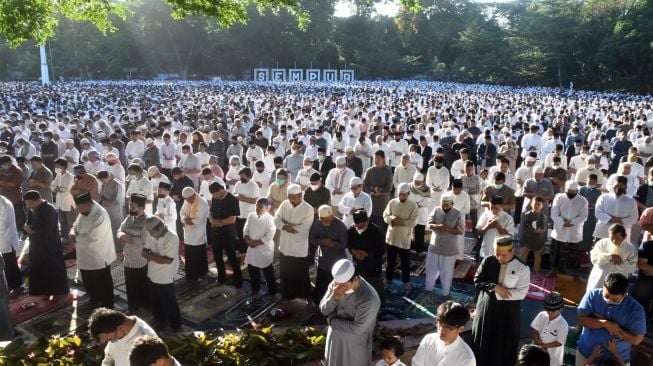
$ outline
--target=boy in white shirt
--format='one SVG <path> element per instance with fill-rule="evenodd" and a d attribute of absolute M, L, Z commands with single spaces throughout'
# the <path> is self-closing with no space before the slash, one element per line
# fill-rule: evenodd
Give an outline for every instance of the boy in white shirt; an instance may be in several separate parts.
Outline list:
<path fill-rule="evenodd" d="M 530 325 L 533 330 L 533 342 L 547 351 L 550 357 L 550 366 L 558 366 L 562 364 L 564 355 L 564 346 L 568 332 L 568 324 L 561 314 L 564 304 L 563 298 L 559 292 L 550 292 L 544 296 L 544 311 L 540 312 L 533 320 Z"/>
<path fill-rule="evenodd" d="M 257 295 L 260 288 L 260 272 L 262 271 L 265 277 L 268 288 L 268 295 L 273 297 L 277 292 L 277 288 L 274 273 L 274 269 L 272 264 L 274 255 L 274 236 L 276 232 L 276 226 L 274 222 L 274 218 L 268 213 L 269 207 L 269 201 L 266 197 L 257 198 L 255 211 L 249 214 L 243 228 L 243 239 L 248 247 L 245 259 L 250 275 L 252 296 Z"/>

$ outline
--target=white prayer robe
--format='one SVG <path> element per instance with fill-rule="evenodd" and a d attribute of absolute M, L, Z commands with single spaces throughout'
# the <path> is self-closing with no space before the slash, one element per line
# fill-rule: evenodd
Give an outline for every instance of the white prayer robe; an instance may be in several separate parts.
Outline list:
<path fill-rule="evenodd" d="M 276 230 L 276 226 L 274 222 L 274 218 L 267 212 L 260 216 L 254 212 L 249 214 L 245 223 L 243 231 L 243 236 L 248 236 L 253 240 L 260 240 L 264 243 L 255 247 L 248 247 L 245 259 L 245 263 L 260 268 L 265 268 L 272 264 L 274 253 L 274 238 Z"/>
<path fill-rule="evenodd" d="M 103 269 L 117 259 L 114 244 L 113 235 L 110 218 L 106 210 L 94 201 L 90 212 L 87 216 L 79 214 L 72 227 L 71 234 L 75 236 L 77 259 L 77 267 L 81 270 L 94 270 Z"/>
<path fill-rule="evenodd" d="M 590 253 L 590 256 L 593 267 L 588 279 L 587 286 L 587 291 L 593 289 L 602 287 L 605 277 L 612 272 L 617 272 L 626 276 L 637 271 L 638 251 L 636 247 L 625 239 L 619 246 L 615 245 L 609 238 L 605 238 L 596 243 Z M 622 258 L 623 263 L 616 265 L 611 260 L 612 254 L 617 254 Z"/>
<path fill-rule="evenodd" d="M 573 199 L 569 199 L 565 193 L 560 193 L 555 196 L 552 203 L 551 212 L 551 219 L 553 222 L 553 230 L 551 234 L 552 238 L 561 242 L 570 243 L 581 243 L 583 236 L 583 227 L 588 215 L 588 203 L 586 199 L 578 193 Z M 573 226 L 569 227 L 564 227 L 565 220 L 569 220 Z"/>
<path fill-rule="evenodd" d="M 627 239 L 629 241 L 632 225 L 640 220 L 636 201 L 631 197 L 624 195 L 617 197 L 615 193 L 608 193 L 600 196 L 596 202 L 595 211 L 595 216 L 597 221 L 593 235 L 596 238 L 607 238 L 609 228 L 612 224 L 608 222 L 613 218 L 621 218 L 627 233 Z"/>

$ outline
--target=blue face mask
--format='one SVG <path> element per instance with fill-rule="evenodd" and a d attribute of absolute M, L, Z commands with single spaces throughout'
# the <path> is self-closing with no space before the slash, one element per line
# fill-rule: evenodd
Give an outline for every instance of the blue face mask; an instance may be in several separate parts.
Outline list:
<path fill-rule="evenodd" d="M 495 189 L 498 190 L 502 189 L 503 185 L 504 184 L 495 184 Z"/>
<path fill-rule="evenodd" d="M 284 185 L 285 181 L 284 179 L 276 179 L 276 183 L 280 186 Z"/>

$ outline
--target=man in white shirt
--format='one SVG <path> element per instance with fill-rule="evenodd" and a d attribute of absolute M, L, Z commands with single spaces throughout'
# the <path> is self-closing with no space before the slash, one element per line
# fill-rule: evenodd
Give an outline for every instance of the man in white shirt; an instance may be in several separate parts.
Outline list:
<path fill-rule="evenodd" d="M 178 166 L 184 171 L 185 175 L 189 177 L 193 183 L 194 187 L 197 189 L 199 185 L 199 177 L 201 173 L 201 165 L 198 156 L 192 153 L 191 145 L 187 144 L 182 146 L 181 155 Z"/>
<path fill-rule="evenodd" d="M 393 184 L 396 189 L 400 184 L 405 183 L 411 183 L 414 175 L 417 171 L 416 167 L 410 163 L 410 155 L 404 154 L 401 158 L 401 164 L 394 169 L 393 178 Z"/>
<path fill-rule="evenodd" d="M 259 188 L 259 192 L 268 192 L 270 184 L 271 174 L 265 170 L 265 165 L 263 161 L 258 161 L 255 165 L 255 170 L 253 171 L 252 180 L 257 184 Z"/>
<path fill-rule="evenodd" d="M 429 206 L 429 214 L 436 206 L 440 205 L 440 200 L 442 196 L 448 189 L 450 182 L 449 170 L 444 165 L 444 159 L 440 156 L 436 156 L 434 159 L 434 165 L 430 167 L 427 172 L 425 185 L 431 189 L 431 200 Z"/>
<path fill-rule="evenodd" d="M 263 161 L 265 153 L 261 147 L 257 145 L 255 139 L 250 139 L 249 143 L 249 147 L 245 155 L 249 168 L 253 168 L 258 161 Z"/>
<path fill-rule="evenodd" d="M 84 193 L 73 198 L 79 214 L 73 225 L 69 235 L 71 242 L 75 244 L 77 259 L 77 266 L 80 271 L 84 287 L 90 298 L 91 307 L 103 306 L 113 308 L 113 283 L 110 266 L 117 258 L 114 245 L 113 235 L 110 218 L 105 209 L 92 200 L 90 193 Z"/>
<path fill-rule="evenodd" d="M 138 337 L 143 335 L 156 336 L 156 332 L 143 320 L 135 316 L 127 316 L 116 310 L 104 308 L 99 308 L 94 310 L 89 319 L 89 332 L 94 339 L 99 343 L 106 344 L 104 351 L 104 357 L 102 361 L 102 366 L 123 366 L 130 365 L 129 358 L 130 352 L 135 341 Z"/>
<path fill-rule="evenodd" d="M 166 133 L 163 136 L 164 143 L 160 146 L 160 161 L 162 170 L 165 175 L 170 176 L 170 171 L 176 164 L 176 155 L 177 147 L 175 143 L 171 142 L 170 134 Z"/>
<path fill-rule="evenodd" d="M 19 238 L 16 225 L 14 209 L 12 203 L 4 196 L 0 195 L 0 224 L 4 229 L 0 231 L 0 253 L 4 261 L 4 272 L 6 279 L 7 286 L 10 292 L 8 297 L 13 298 L 18 297 L 22 292 L 22 281 L 20 269 L 17 264 L 17 260 L 15 251 L 18 247 L 19 243 Z"/>
<path fill-rule="evenodd" d="M 243 233 L 244 226 L 248 216 L 252 213 L 256 211 L 256 202 L 261 195 L 257 184 L 251 179 L 252 175 L 251 169 L 247 167 L 241 169 L 239 173 L 240 177 L 240 181 L 236 183 L 233 194 L 238 199 L 240 214 L 236 219 L 236 225 L 239 242 L 237 249 L 241 252 L 246 251 L 247 245 L 244 240 Z"/>
<path fill-rule="evenodd" d="M 196 281 L 208 272 L 207 245 L 207 220 L 209 216 L 209 205 L 206 200 L 199 196 L 192 187 L 185 187 L 182 191 L 182 196 L 184 202 L 179 213 L 180 220 L 183 224 L 185 264 L 185 276 L 188 281 Z"/>
<path fill-rule="evenodd" d="M 477 225 L 478 234 L 483 238 L 481 248 L 479 254 L 481 258 L 488 257 L 493 255 L 495 238 L 506 235 L 513 235 L 514 231 L 514 221 L 511 215 L 505 212 L 502 207 L 503 203 L 503 198 L 499 196 L 493 196 L 491 199 L 491 203 L 490 210 L 485 210 L 480 216 Z"/>
<path fill-rule="evenodd" d="M 70 192 L 70 190 L 74 183 L 74 175 L 70 173 L 67 169 L 68 162 L 63 158 L 59 158 L 54 161 L 56 175 L 51 184 L 52 193 L 56 194 L 56 200 L 53 205 L 57 209 L 59 220 L 61 237 L 67 240 L 70 229 L 75 219 L 75 213 L 73 205 L 73 197 Z"/>
<path fill-rule="evenodd" d="M 136 130 L 132 131 L 130 135 L 131 139 L 127 144 L 125 148 L 125 153 L 129 162 L 130 162 L 134 159 L 142 159 L 145 150 L 145 146 L 144 141 L 140 139 L 140 131 Z"/>
<path fill-rule="evenodd" d="M 552 255 L 553 271 L 559 270 L 563 273 L 568 259 L 575 271 L 574 274 L 576 280 L 577 276 L 577 270 L 580 266 L 579 253 L 579 245 L 583 238 L 583 228 L 588 216 L 588 201 L 582 196 L 577 194 L 579 187 L 577 182 L 570 180 L 565 183 L 565 193 L 558 193 L 553 200 L 551 208 L 551 219 L 553 222 L 553 230 L 551 234 L 552 242 Z M 562 258 L 561 254 L 567 252 L 569 258 Z M 558 267 L 554 267 L 557 261 Z M 566 251 L 562 249 L 566 247 Z"/>
<path fill-rule="evenodd" d="M 145 219 L 145 228 L 149 235 L 146 237 L 142 255 L 148 260 L 147 276 L 149 280 L 148 287 L 153 316 L 158 326 L 163 327 L 169 324 L 173 331 L 179 331 L 181 327 L 181 319 L 180 310 L 175 296 L 174 277 L 179 268 L 179 239 L 175 233 L 166 228 L 165 223 L 155 216 L 150 216 Z"/>
<path fill-rule="evenodd" d="M 176 234 L 177 234 L 177 228 L 176 224 L 177 218 L 176 204 L 169 194 L 171 187 L 171 183 L 160 182 L 158 188 L 158 195 L 157 206 L 155 215 L 163 221 L 168 230 Z"/>
<path fill-rule="evenodd" d="M 276 226 L 274 222 L 274 218 L 268 213 L 269 205 L 268 198 L 262 197 L 256 201 L 256 207 L 255 212 L 249 213 L 243 229 L 243 238 L 248 247 L 245 261 L 248 266 L 248 271 L 250 275 L 251 285 L 251 295 L 256 296 L 260 289 L 260 283 L 261 271 L 263 272 L 268 290 L 268 296 L 274 296 L 277 292 L 277 287 L 275 278 L 273 265 L 274 251 L 274 238 L 276 231 Z"/>
<path fill-rule="evenodd" d="M 476 362 L 474 354 L 471 349 L 460 336 L 470 318 L 469 312 L 463 305 L 451 301 L 447 301 L 439 306 L 437 310 L 437 332 L 428 334 L 423 338 L 411 362 L 412 366 L 447 366 L 451 365 L 462 366 L 476 366 Z"/>
<path fill-rule="evenodd" d="M 207 167 L 202 169 L 202 179 L 200 185 L 199 193 L 201 197 L 205 199 L 207 203 L 212 201 L 212 196 L 209 190 L 209 185 L 214 182 L 221 184 L 222 186 L 226 186 L 224 181 L 220 178 L 216 176 L 212 173 L 211 169 Z"/>
<path fill-rule="evenodd" d="M 394 168 L 398 167 L 401 163 L 403 154 L 408 154 L 408 145 L 407 141 L 402 139 L 402 132 L 396 132 L 394 137 L 394 141 L 392 141 L 388 144 L 389 154 L 389 159 L 390 167 Z"/>
<path fill-rule="evenodd" d="M 351 179 L 356 176 L 352 169 L 346 167 L 346 158 L 342 156 L 336 159 L 336 168 L 329 171 L 329 172 L 325 181 L 325 187 L 331 192 L 331 204 L 333 207 L 334 211 L 338 212 L 338 205 L 344 194 L 350 191 L 349 183 Z"/>
<path fill-rule="evenodd" d="M 291 184 L 287 190 L 288 199 L 282 202 L 275 214 L 275 224 L 280 233 L 279 241 L 280 261 L 280 275 L 283 298 L 288 299 L 299 297 L 307 299 L 310 297 L 310 288 L 308 252 L 308 241 L 309 233 L 314 217 L 314 208 L 303 200 L 301 188 L 298 184 Z"/>
<path fill-rule="evenodd" d="M 79 163 L 80 159 L 80 153 L 74 146 L 74 140 L 70 139 L 65 140 L 66 149 L 62 157 L 67 161 L 68 165 L 68 171 L 72 173 L 72 168 Z"/>
<path fill-rule="evenodd" d="M 619 176 L 613 188 L 613 192 L 603 194 L 598 198 L 595 208 L 595 214 L 597 221 L 593 235 L 596 240 L 608 237 L 608 229 L 613 224 L 620 224 L 624 226 L 627 234 L 625 239 L 630 240 L 631 226 L 639 221 L 639 213 L 635 199 L 626 195 L 626 190 L 627 178 Z"/>
<path fill-rule="evenodd" d="M 128 168 L 129 180 L 129 184 L 124 196 L 127 198 L 136 193 L 140 194 L 146 197 L 145 213 L 149 215 L 152 214 L 152 205 L 154 196 L 152 183 L 144 175 L 143 168 L 138 164 L 130 164 Z M 127 201 L 125 207 L 129 206 Z"/>
<path fill-rule="evenodd" d="M 338 207 L 339 212 L 342 213 L 343 217 L 342 221 L 347 228 L 350 228 L 354 224 L 353 216 L 353 212 L 358 209 L 364 209 L 368 215 L 371 215 L 372 209 L 372 201 L 370 195 L 362 191 L 363 185 L 363 180 L 357 176 L 350 179 L 350 187 L 351 191 L 345 194 L 339 204 Z"/>

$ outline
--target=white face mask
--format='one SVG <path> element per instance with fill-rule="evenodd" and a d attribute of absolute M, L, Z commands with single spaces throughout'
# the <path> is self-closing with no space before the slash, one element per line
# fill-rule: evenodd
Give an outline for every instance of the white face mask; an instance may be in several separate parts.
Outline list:
<path fill-rule="evenodd" d="M 55 168 L 55 173 L 58 175 L 62 174 L 62 169 L 60 168 Z"/>
<path fill-rule="evenodd" d="M 317 185 L 311 184 L 310 186 L 313 191 L 317 191 L 319 189 L 319 185 Z"/>
<path fill-rule="evenodd" d="M 355 228 L 358 234 L 363 234 L 361 233 L 365 232 L 366 229 L 363 229 Z"/>
<path fill-rule="evenodd" d="M 593 170 L 595 168 L 595 164 L 587 164 L 587 169 L 589 170 Z"/>

